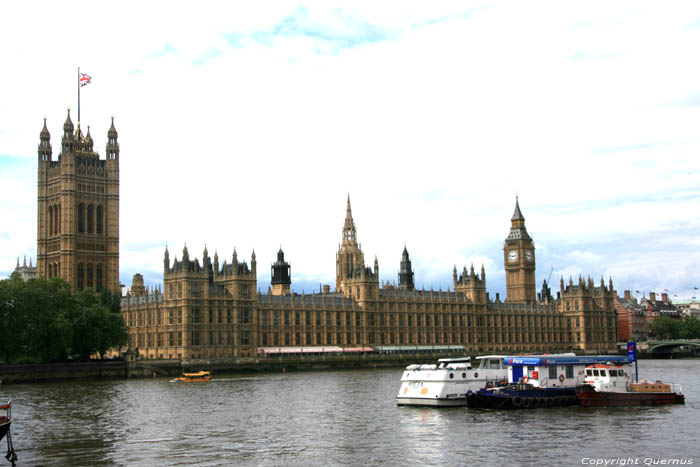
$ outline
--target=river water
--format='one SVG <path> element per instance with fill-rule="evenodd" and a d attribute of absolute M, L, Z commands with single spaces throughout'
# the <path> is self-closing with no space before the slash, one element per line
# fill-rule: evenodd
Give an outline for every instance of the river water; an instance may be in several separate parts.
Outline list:
<path fill-rule="evenodd" d="M 395 401 L 402 369 L 384 369 L 243 375 L 216 375 L 209 384 L 170 384 L 166 378 L 0 385 L 0 400 L 13 399 L 13 437 L 20 466 L 211 465 L 589 465 L 597 460 L 618 460 L 618 464 L 659 465 L 664 460 L 700 465 L 700 359 L 678 360 L 644 360 L 639 362 L 640 377 L 683 384 L 687 404 L 647 408 L 588 409 L 571 407 L 502 412 L 461 408 L 421 408 L 397 406 Z M 0 452 L 5 455 L 4 440 Z"/>

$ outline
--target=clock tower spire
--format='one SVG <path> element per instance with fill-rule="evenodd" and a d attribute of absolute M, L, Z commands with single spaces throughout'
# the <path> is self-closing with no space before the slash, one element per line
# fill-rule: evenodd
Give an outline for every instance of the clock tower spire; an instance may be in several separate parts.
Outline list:
<path fill-rule="evenodd" d="M 525 219 L 521 212 L 517 195 L 516 196 L 516 205 L 511 221 L 511 230 L 504 243 L 504 261 L 506 276 L 507 300 L 511 302 L 534 302 L 536 298 L 535 267 L 535 251 L 534 244 L 525 227 Z"/>

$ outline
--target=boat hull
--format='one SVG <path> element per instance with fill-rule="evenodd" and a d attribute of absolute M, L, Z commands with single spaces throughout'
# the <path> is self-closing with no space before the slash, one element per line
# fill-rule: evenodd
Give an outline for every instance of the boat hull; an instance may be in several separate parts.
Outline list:
<path fill-rule="evenodd" d="M 577 388 L 577 397 L 581 405 L 585 407 L 603 407 L 626 406 L 650 406 L 672 404 L 685 404 L 684 395 L 676 393 L 640 392 L 613 392 L 597 391 L 589 385 L 585 385 Z"/>
<path fill-rule="evenodd" d="M 2 440 L 10 430 L 10 426 L 12 422 L 12 419 L 8 421 L 0 422 L 0 440 Z"/>
<path fill-rule="evenodd" d="M 504 390 L 498 391 L 481 390 L 467 394 L 466 400 L 468 408 L 476 408 L 510 410 L 542 408 L 578 405 L 578 401 L 575 394 L 575 388 L 559 388 L 555 389 Z"/>
<path fill-rule="evenodd" d="M 405 397 L 397 397 L 397 405 L 416 406 L 443 407 L 455 407 L 466 406 L 466 398 L 462 397 L 444 399 L 446 398 L 432 398 L 434 399 L 427 398 Z"/>

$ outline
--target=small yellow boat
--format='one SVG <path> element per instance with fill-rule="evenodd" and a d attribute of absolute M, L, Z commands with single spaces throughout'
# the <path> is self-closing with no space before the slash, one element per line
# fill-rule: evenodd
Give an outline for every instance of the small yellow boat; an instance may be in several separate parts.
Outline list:
<path fill-rule="evenodd" d="M 206 371 L 200 371 L 196 373 L 185 373 L 180 377 L 170 380 L 170 382 L 184 382 L 188 383 L 193 382 L 207 382 L 211 380 L 211 376 L 210 372 Z"/>

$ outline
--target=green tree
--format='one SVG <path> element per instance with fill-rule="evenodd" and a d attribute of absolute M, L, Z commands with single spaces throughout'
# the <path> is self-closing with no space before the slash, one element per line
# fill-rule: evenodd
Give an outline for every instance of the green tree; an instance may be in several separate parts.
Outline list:
<path fill-rule="evenodd" d="M 20 276 L 17 272 L 13 272 L 10 279 L 0 281 L 0 355 L 5 363 L 10 363 L 17 356 L 21 353 L 22 343 L 20 337 L 24 311 L 18 302 L 18 296 L 21 292 L 24 283 Z"/>
<path fill-rule="evenodd" d="M 10 279 L 0 281 L 0 360 L 5 363 L 44 362 L 64 360 L 71 356 L 87 358 L 96 353 L 103 357 L 108 349 L 123 346 L 127 341 L 127 331 L 118 308 L 119 294 L 105 294 L 109 307 L 104 305 L 103 296 L 97 297 L 90 288 L 73 295 L 70 291 L 69 285 L 61 279 L 34 279 L 24 282 L 18 274 L 13 274 Z"/>
<path fill-rule="evenodd" d="M 89 359 L 91 355 L 98 354 L 101 359 L 110 348 L 118 348 L 124 345 L 127 341 L 128 336 L 126 327 L 121 316 L 113 312 L 102 304 L 102 296 L 98 299 L 90 289 L 86 289 L 75 295 L 77 308 L 73 318 L 73 340 L 71 349 L 74 355 L 82 359 Z"/>
<path fill-rule="evenodd" d="M 680 328 L 680 337 L 686 339 L 696 339 L 700 338 L 700 320 L 697 319 L 690 316 L 685 316 L 682 321 Z"/>
<path fill-rule="evenodd" d="M 661 316 L 654 319 L 651 324 L 651 331 L 654 336 L 661 339 L 677 339 L 681 337 L 681 326 L 682 324 L 680 320 L 671 318 L 666 316 Z"/>
<path fill-rule="evenodd" d="M 100 300 L 103 305 L 109 310 L 113 313 L 120 313 L 121 309 L 121 296 L 119 292 L 111 292 L 108 290 L 103 288 L 100 294 Z"/>

